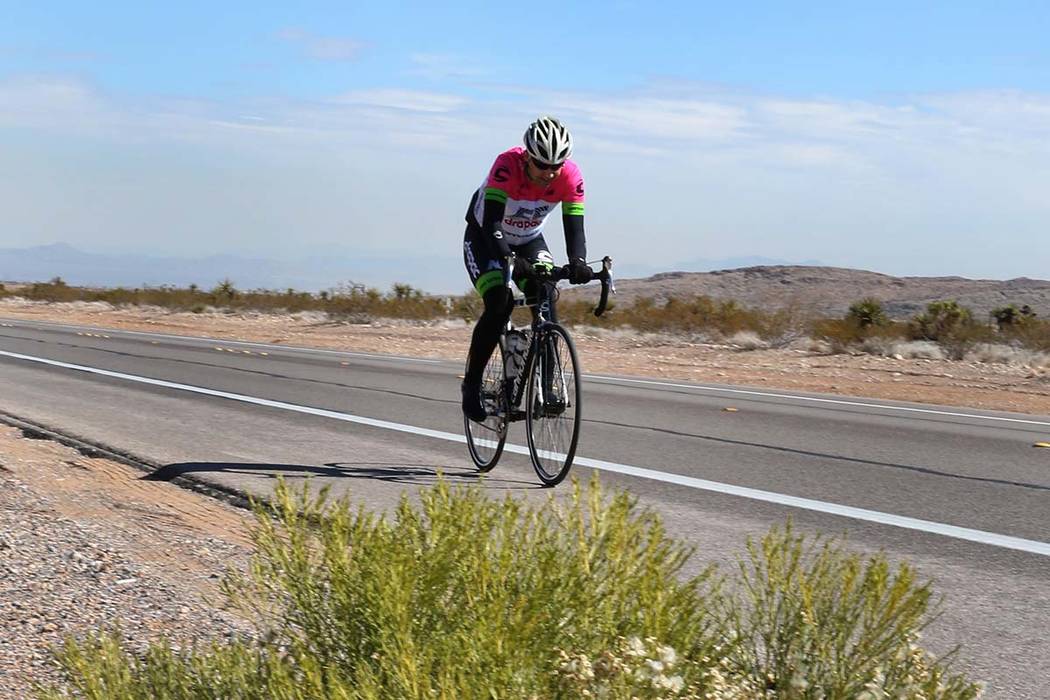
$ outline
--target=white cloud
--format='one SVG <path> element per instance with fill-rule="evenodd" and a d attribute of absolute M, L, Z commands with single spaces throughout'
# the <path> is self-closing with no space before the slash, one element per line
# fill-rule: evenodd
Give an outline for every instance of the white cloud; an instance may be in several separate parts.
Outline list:
<path fill-rule="evenodd" d="M 468 100 L 458 96 L 440 93 L 400 89 L 376 89 L 347 92 L 330 100 L 338 104 L 362 105 L 392 109 L 422 112 L 450 112 L 466 105 Z"/>
<path fill-rule="evenodd" d="M 893 137 L 896 133 L 920 125 L 925 119 L 911 106 L 896 107 L 859 102 L 835 102 L 827 100 L 797 100 L 763 99 L 754 104 L 754 116 L 772 128 L 787 133 L 815 135 L 825 138 L 877 137 Z"/>
<path fill-rule="evenodd" d="M 631 134 L 640 139 L 666 139 L 695 142 L 699 144 L 730 140 L 742 137 L 748 125 L 746 111 L 735 105 L 688 97 L 614 97 L 610 98 L 592 97 L 575 98 L 566 97 L 556 101 L 560 107 L 568 113 L 577 115 L 606 132 L 617 134 Z"/>
<path fill-rule="evenodd" d="M 278 37 L 284 40 L 301 46 L 310 57 L 320 60 L 331 61 L 347 61 L 356 60 L 365 47 L 363 42 L 346 37 L 334 37 L 317 35 L 299 28 L 285 28 L 278 33 Z"/>
<path fill-rule="evenodd" d="M 453 79 L 476 79 L 489 74 L 488 70 L 483 69 L 461 57 L 450 54 L 415 53 L 409 57 L 413 67 L 407 74 L 423 77 L 435 81 Z"/>
<path fill-rule="evenodd" d="M 893 259 L 894 251 L 909 250 L 910 273 L 922 273 L 920 244 L 938 272 L 974 273 L 980 265 L 994 265 L 993 256 L 968 249 L 964 241 L 995 233 L 1003 243 L 1002 261 L 979 274 L 1037 274 L 1032 265 L 1050 265 L 1050 257 L 1035 239 L 1050 211 L 1050 96 L 1016 91 L 898 96 L 893 102 L 821 99 L 806 100 L 673 85 L 628 94 L 553 93 L 503 86 L 469 99 L 453 92 L 395 87 L 347 92 L 324 100 L 259 99 L 230 101 L 117 98 L 89 83 L 61 77 L 37 76 L 0 81 L 0 127 L 21 128 L 72 139 L 87 133 L 119 159 L 137 151 L 124 145 L 158 145 L 157 152 L 183 153 L 183 142 L 229 165 L 229 181 L 252 179 L 235 168 L 249 162 L 294 163 L 280 186 L 298 189 L 315 212 L 315 228 L 339 229 L 347 224 L 339 191 L 354 192 L 355 217 L 400 204 L 383 200 L 386 184 L 412 175 L 419 211 L 405 211 L 409 218 L 460 208 L 495 153 L 516 143 L 529 119 L 544 111 L 564 117 L 577 138 L 579 158 L 591 188 L 588 228 L 630 231 L 653 229 L 652 207 L 622 207 L 623 202 L 662 201 L 652 243 L 638 257 L 663 248 L 681 250 L 702 240 L 713 246 L 707 257 L 759 254 L 849 262 L 848 255 L 883 255 L 871 264 Z M 276 184 L 265 198 L 272 218 L 296 222 L 303 206 L 281 205 Z M 27 222 L 49 205 L 12 189 L 11 202 L 25 205 Z M 10 183 L 19 170 L 14 160 L 0 161 L 0 173 Z M 204 196 L 186 175 L 185 199 Z M 160 177 L 174 165 L 159 159 L 149 165 Z M 878 241 L 879 249 L 857 252 L 857 241 Z M 79 166 L 64 169 L 87 181 L 92 174 Z M 385 220 L 377 213 L 371 230 L 381 231 Z M 39 177 L 40 192 L 52 186 L 49 178 Z M 69 221 L 86 215 L 70 206 Z M 226 225 L 236 228 L 238 219 L 230 213 Z M 934 256 L 951 249 L 954 260 Z M 316 192 L 336 193 L 322 202 Z M 26 156 L 23 165 L 46 159 Z M 624 247 L 638 239 L 624 234 Z M 350 185 L 337 181 L 349 173 Z"/>
<path fill-rule="evenodd" d="M 104 101 L 98 92 L 85 83 L 65 78 L 26 76 L 9 80 L 0 84 L 0 119 L 15 121 L 28 115 L 42 116 L 48 112 L 54 111 L 64 114 L 94 113 L 105 109 Z"/>
<path fill-rule="evenodd" d="M 504 87 L 493 100 L 471 99 L 449 92 L 386 88 L 350 91 L 321 101 L 259 100 L 228 104 L 214 101 L 160 99 L 118 100 L 83 81 L 53 76 L 27 76 L 0 82 L 0 125 L 109 134 L 117 138 L 202 139 L 219 129 L 227 135 L 230 129 L 295 138 L 342 137 L 357 141 L 391 140 L 442 147 L 448 140 L 464 137 L 482 142 L 513 138 L 535 113 L 548 110 L 563 117 L 589 151 L 695 159 L 698 154 L 741 160 L 766 158 L 771 162 L 819 166 L 889 163 L 896 159 L 970 156 L 1004 158 L 1047 152 L 1050 127 L 1050 96 L 1017 92 L 923 95 L 894 104 L 849 101 L 785 99 L 714 92 L 640 95 L 549 94 L 546 109 L 522 111 L 522 96 L 534 101 L 538 93 Z"/>

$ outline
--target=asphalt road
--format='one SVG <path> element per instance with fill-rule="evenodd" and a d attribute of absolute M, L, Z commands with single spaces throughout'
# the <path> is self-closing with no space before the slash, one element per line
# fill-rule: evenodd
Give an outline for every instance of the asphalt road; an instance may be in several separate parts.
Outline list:
<path fill-rule="evenodd" d="M 790 517 L 803 533 L 846 534 L 852 549 L 886 552 L 893 560 L 913 563 L 946 596 L 942 616 L 924 637 L 925 645 L 940 652 L 961 643 L 960 669 L 988 682 L 987 698 L 1050 698 L 1050 451 L 1033 445 L 1050 439 L 1050 417 L 1012 414 L 728 386 L 589 376 L 584 379 L 585 419 L 575 472 L 583 478 L 596 468 L 607 486 L 626 488 L 663 515 L 670 532 L 697 545 L 696 567 L 709 562 L 732 565 L 748 535 L 759 535 Z M 390 507 L 404 490 L 433 483 L 440 471 L 453 481 L 478 483 L 461 440 L 462 425 L 458 407 L 459 363 L 113 331 L 0 319 L 0 410 L 164 465 L 163 475 L 185 474 L 228 488 L 265 494 L 279 473 L 292 480 L 309 477 L 377 508 Z M 524 456 L 511 453 L 481 483 L 487 490 L 546 497 Z M 514 424 L 509 442 L 524 446 L 523 427 Z"/>

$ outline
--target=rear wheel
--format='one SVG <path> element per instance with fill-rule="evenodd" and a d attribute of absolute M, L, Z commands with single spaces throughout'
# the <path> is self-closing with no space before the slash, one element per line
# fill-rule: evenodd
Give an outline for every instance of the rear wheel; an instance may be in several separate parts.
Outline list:
<path fill-rule="evenodd" d="M 529 368 L 526 398 L 526 430 L 531 460 L 537 474 L 545 486 L 554 486 L 564 479 L 572 465 L 578 440 L 581 417 L 579 364 L 573 343 L 568 333 L 558 324 L 550 324 L 544 328 Z"/>
<path fill-rule="evenodd" d="M 468 450 L 473 461 L 480 472 L 490 471 L 497 463 L 503 451 L 508 429 L 508 413 L 507 398 L 503 389 L 504 370 L 501 349 L 496 347 L 485 368 L 481 388 L 482 402 L 488 415 L 482 423 L 473 421 L 464 415 L 464 426 Z"/>

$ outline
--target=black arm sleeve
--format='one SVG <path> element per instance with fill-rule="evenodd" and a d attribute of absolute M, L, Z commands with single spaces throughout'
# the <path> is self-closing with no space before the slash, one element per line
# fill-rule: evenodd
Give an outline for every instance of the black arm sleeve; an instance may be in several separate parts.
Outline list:
<path fill-rule="evenodd" d="M 565 237 L 567 254 L 570 262 L 577 260 L 577 259 L 586 261 L 586 243 L 584 231 L 584 217 L 581 215 L 563 215 L 563 226 Z"/>
<path fill-rule="evenodd" d="M 493 259 L 502 260 L 509 252 L 509 247 L 502 238 L 502 234 L 499 230 L 499 225 L 505 213 L 506 203 L 492 200 L 484 200 L 482 223 L 483 238 L 488 242 Z"/>
<path fill-rule="evenodd" d="M 494 236 L 505 213 L 505 203 L 491 200 L 484 201 L 481 229 L 482 229 L 482 238 L 485 242 L 491 255 L 492 259 L 502 260 L 507 251 L 501 250 L 501 246 Z M 474 209 L 479 192 L 475 191 L 471 199 L 464 219 L 473 226 L 477 225 L 474 215 Z"/>

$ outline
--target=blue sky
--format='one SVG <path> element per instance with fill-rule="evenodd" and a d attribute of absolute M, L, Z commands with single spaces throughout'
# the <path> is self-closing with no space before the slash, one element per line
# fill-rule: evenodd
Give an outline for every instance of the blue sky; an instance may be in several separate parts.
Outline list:
<path fill-rule="evenodd" d="M 877 3 L 648 3 L 615 1 L 503 7 L 489 3 L 304 3 L 26 3 L 0 2 L 0 248 L 64 241 L 88 250 L 193 255 L 229 252 L 269 257 L 331 251 L 448 258 L 450 289 L 465 285 L 457 261 L 465 202 L 497 152 L 516 144 L 526 123 L 543 111 L 562 116 L 577 137 L 577 159 L 587 179 L 590 251 L 656 268 L 689 266 L 690 261 L 748 256 L 809 260 L 899 274 L 957 274 L 976 277 L 1049 276 L 1050 246 L 1044 241 L 1050 210 L 1050 4 L 1033 2 Z M 549 234 L 555 254 L 563 254 L 557 224 Z"/>

